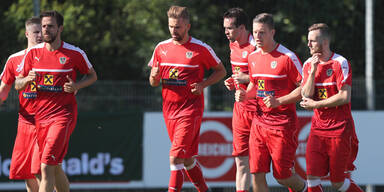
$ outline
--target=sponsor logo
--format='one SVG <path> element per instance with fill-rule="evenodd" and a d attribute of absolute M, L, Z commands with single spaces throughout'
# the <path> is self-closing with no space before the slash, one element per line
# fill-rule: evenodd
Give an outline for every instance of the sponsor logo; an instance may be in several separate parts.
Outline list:
<path fill-rule="evenodd" d="M 187 84 L 186 80 L 169 79 L 162 79 L 162 84 L 169 85 L 184 86 L 188 85 Z"/>
<path fill-rule="evenodd" d="M 32 81 L 31 85 L 30 83 L 30 90 L 34 92 L 38 91 L 37 90 L 36 82 L 35 81 Z"/>
<path fill-rule="evenodd" d="M 63 88 L 64 87 L 55 86 L 39 85 L 37 87 L 39 91 L 54 92 L 62 92 Z"/>
<path fill-rule="evenodd" d="M 32 99 L 37 97 L 37 93 L 35 92 L 24 92 L 22 93 L 23 97 L 23 98 L 28 99 Z"/>
<path fill-rule="evenodd" d="M 193 52 L 189 51 L 187 52 L 186 53 L 186 58 L 191 59 L 193 56 Z"/>
<path fill-rule="evenodd" d="M 232 154 L 233 147 L 232 145 L 231 118 L 204 118 L 201 126 L 199 148 L 199 155 L 198 160 L 200 164 L 204 174 L 205 178 L 209 181 L 233 181 L 233 176 L 235 173 L 236 168 Z"/>
<path fill-rule="evenodd" d="M 258 90 L 265 90 L 265 81 L 263 80 L 258 80 Z"/>
<path fill-rule="evenodd" d="M 320 88 L 319 90 L 318 88 L 318 93 L 319 99 L 327 99 L 327 90 L 324 88 Z"/>
<path fill-rule="evenodd" d="M 270 64 L 271 68 L 274 69 L 277 67 L 277 61 L 272 61 Z"/>
<path fill-rule="evenodd" d="M 163 51 L 162 49 L 161 53 L 165 56 L 167 55 L 167 51 Z"/>
<path fill-rule="evenodd" d="M 39 58 L 36 56 L 33 58 L 39 62 Z"/>
<path fill-rule="evenodd" d="M 239 66 L 235 66 L 237 67 L 234 67 L 234 72 L 238 73 L 239 71 L 240 73 L 241 68 Z"/>
<path fill-rule="evenodd" d="M 273 96 L 275 96 L 275 91 L 271 91 L 257 90 L 257 97 L 262 97 L 263 98 L 270 95 Z"/>
<path fill-rule="evenodd" d="M 178 77 L 178 69 L 173 68 L 169 70 L 169 78 L 172 79 L 177 79 Z"/>
<path fill-rule="evenodd" d="M 60 57 L 59 60 L 60 64 L 65 64 L 67 60 L 67 58 L 65 57 Z"/>
<path fill-rule="evenodd" d="M 53 75 L 44 75 L 44 85 L 53 85 L 53 77 L 54 79 Z"/>

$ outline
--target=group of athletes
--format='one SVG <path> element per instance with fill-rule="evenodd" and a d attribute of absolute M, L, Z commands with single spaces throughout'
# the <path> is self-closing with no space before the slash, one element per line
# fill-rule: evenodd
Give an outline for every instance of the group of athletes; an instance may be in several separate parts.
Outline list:
<path fill-rule="evenodd" d="M 223 25 L 229 44 L 232 75 L 223 82 L 228 90 L 235 90 L 235 100 L 232 123 L 233 137 L 233 154 L 236 164 L 236 192 L 249 192 L 251 180 L 254 192 L 268 192 L 266 176 L 272 166 L 274 178 L 282 185 L 287 187 L 289 191 L 304 192 L 322 192 L 321 179 L 328 175 L 333 187 L 342 192 L 357 192 L 363 190 L 351 180 L 347 173 L 355 169 L 353 163 L 357 155 L 358 143 L 351 111 L 351 85 L 352 75 L 350 62 L 342 56 L 330 50 L 331 35 L 329 27 L 323 23 L 315 23 L 308 28 L 308 45 L 311 56 L 302 64 L 296 54 L 274 40 L 275 30 L 273 16 L 265 12 L 255 16 L 252 23 L 252 33 L 246 29 L 248 18 L 245 12 L 240 8 L 231 8 L 223 14 Z M 169 137 L 172 143 L 169 155 L 170 161 L 170 175 L 168 192 L 180 192 L 186 174 L 199 192 L 211 191 L 206 184 L 200 167 L 197 161 L 199 136 L 204 106 L 203 89 L 219 81 L 226 76 L 225 68 L 210 46 L 187 34 L 190 28 L 189 15 L 186 7 L 171 6 L 168 12 L 168 25 L 171 38 L 157 44 L 149 64 L 151 70 L 149 81 L 152 87 L 162 85 L 163 113 Z M 298 142 L 297 134 L 298 126 L 295 103 L 300 101 L 300 106 L 308 110 L 313 110 L 312 125 L 306 147 L 306 182 L 294 172 L 294 160 Z M 214 72 L 204 79 L 204 71 L 210 69 Z"/>
<path fill-rule="evenodd" d="M 358 142 L 351 113 L 351 82 L 352 76 L 350 63 L 343 57 L 331 51 L 330 46 L 331 37 L 329 27 L 323 23 L 316 23 L 308 28 L 308 46 L 312 56 L 305 61 L 303 66 L 296 54 L 274 40 L 275 28 L 272 14 L 260 13 L 252 21 L 252 33 L 247 29 L 248 17 L 241 8 L 231 8 L 223 14 L 223 25 L 229 44 L 232 75 L 223 82 L 228 90 L 235 90 L 235 103 L 233 109 L 233 154 L 236 164 L 236 192 L 249 191 L 251 180 L 253 191 L 262 192 L 268 191 L 266 177 L 272 163 L 273 175 L 279 183 L 287 187 L 291 191 L 299 192 L 303 191 L 314 192 L 322 191 L 321 178 L 328 175 L 333 186 L 341 192 L 363 191 L 348 177 L 346 172 L 354 170 L 353 163 L 357 155 Z M 97 80 L 97 75 L 83 50 L 61 40 L 64 18 L 56 11 L 41 12 L 40 17 L 29 18 L 25 23 L 28 48 L 10 56 L 1 74 L 0 101 L 6 100 L 12 85 L 18 90 L 20 103 L 17 135 L 13 151 L 10 169 L 10 179 L 25 179 L 27 191 L 51 192 L 55 190 L 59 192 L 69 191 L 69 182 L 61 166 L 68 147 L 69 138 L 76 124 L 77 116 L 76 92 L 80 89 L 89 86 Z M 170 167 L 169 192 L 181 192 L 185 174 L 200 192 L 210 191 L 197 160 L 199 136 L 204 107 L 203 89 L 220 81 L 226 76 L 225 68 L 210 46 L 187 34 L 190 28 L 189 15 L 186 7 L 171 6 L 168 12 L 168 26 L 172 38 L 158 43 L 149 64 L 151 68 L 149 79 L 151 87 L 162 85 L 163 113 L 169 137 L 172 143 L 169 155 Z M 314 111 L 306 153 L 307 181 L 302 180 L 294 171 L 294 158 L 298 142 L 297 137 L 297 119 L 295 103 L 300 101 L 302 108 Z M 214 71 L 205 79 L 204 72 L 210 68 Z M 85 76 L 76 82 L 77 71 Z"/>
<path fill-rule="evenodd" d="M 56 11 L 46 11 L 41 13 L 39 17 L 32 17 L 25 22 L 25 35 L 28 40 L 28 47 L 10 56 L 7 61 L 1 74 L 0 97 L 1 104 L 6 99 L 11 88 L 15 83 L 15 89 L 19 91 L 19 109 L 18 128 L 11 160 L 9 178 L 25 180 L 28 192 L 66 192 L 70 191 L 68 179 L 61 166 L 63 160 L 68 148 L 69 139 L 75 127 L 77 119 L 77 106 L 75 95 L 78 90 L 94 83 L 97 79 L 97 75 L 83 50 L 61 40 L 64 19 L 62 15 Z M 76 81 L 77 72 L 84 75 L 81 80 Z"/>

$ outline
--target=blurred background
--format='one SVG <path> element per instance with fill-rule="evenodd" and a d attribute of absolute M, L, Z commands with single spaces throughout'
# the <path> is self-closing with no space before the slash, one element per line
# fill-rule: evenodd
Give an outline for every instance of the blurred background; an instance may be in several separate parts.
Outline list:
<path fill-rule="evenodd" d="M 24 33 L 24 23 L 26 19 L 44 10 L 58 10 L 64 17 L 64 30 L 61 39 L 84 50 L 97 72 L 99 80 L 90 87 L 80 90 L 77 96 L 80 113 L 78 127 L 85 127 L 75 131 L 73 138 L 83 138 L 91 133 L 90 138 L 114 138 L 107 141 L 111 145 L 120 146 L 130 160 L 129 167 L 133 171 L 122 180 L 141 180 L 143 134 L 142 130 L 143 114 L 150 111 L 161 112 L 161 89 L 150 87 L 148 81 L 149 69 L 147 65 L 158 42 L 170 38 L 168 28 L 166 13 L 170 5 L 188 6 L 192 26 L 189 34 L 211 46 L 230 72 L 228 41 L 224 35 L 222 16 L 225 11 L 232 7 L 241 7 L 249 14 L 249 31 L 252 19 L 259 13 L 266 12 L 274 14 L 276 28 L 275 40 L 295 52 L 303 63 L 309 56 L 307 45 L 307 29 L 311 24 L 319 22 L 327 23 L 332 31 L 333 39 L 330 50 L 342 55 L 350 61 L 353 73 L 352 110 L 378 111 L 384 109 L 384 59 L 381 55 L 384 51 L 384 23 L 383 0 L 333 0 L 311 1 L 289 0 L 208 0 L 191 1 L 185 0 L 172 1 L 168 0 L 110 0 L 106 1 L 96 0 L 1 0 L 0 5 L 0 51 L 0 65 L 2 69 L 9 55 L 26 48 L 27 43 Z M 0 107 L 1 135 L 7 139 L 0 139 L 1 152 L 0 161 L 9 158 L 16 131 L 18 101 L 16 92 L 12 91 L 5 104 Z M 222 81 L 206 90 L 206 111 L 232 112 L 233 94 L 225 89 Z M 4 169 L 0 173 L 0 181 L 8 182 Z M 80 157 L 84 153 L 78 148 L 77 154 L 67 154 Z M 87 154 L 98 157 L 99 151 L 95 150 Z M 116 139 L 116 133 L 120 133 L 121 140 Z M 125 150 L 124 146 L 137 146 Z M 104 132 L 107 127 L 114 132 Z M 89 149 L 89 145 L 82 145 L 85 149 Z M 95 143 L 91 148 L 98 148 Z M 79 178 L 73 177 L 72 182 Z M 125 145 L 118 143 L 122 140 Z M 105 152 L 103 157 L 109 156 Z"/>

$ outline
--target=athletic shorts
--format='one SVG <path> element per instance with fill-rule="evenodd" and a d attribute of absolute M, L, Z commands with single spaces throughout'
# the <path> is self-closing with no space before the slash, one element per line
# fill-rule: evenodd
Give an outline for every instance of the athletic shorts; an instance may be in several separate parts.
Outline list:
<path fill-rule="evenodd" d="M 323 177 L 330 174 L 330 182 L 343 182 L 347 176 L 346 171 L 351 168 L 351 164 L 353 167 L 353 162 L 356 157 L 357 153 L 357 146 L 354 139 L 353 135 L 340 137 L 328 137 L 316 135 L 310 133 L 307 143 L 306 155 L 306 159 L 307 175 Z"/>
<path fill-rule="evenodd" d="M 258 125 L 253 121 L 252 126 L 250 140 L 250 173 L 266 173 L 270 172 L 270 166 L 272 162 L 273 174 L 276 179 L 285 179 L 291 177 L 294 167 L 294 163 L 295 155 L 298 144 L 297 134 L 296 123 L 292 123 L 288 126 L 294 126 L 290 127 L 287 126 L 285 130 L 274 129 L 262 127 Z"/>
<path fill-rule="evenodd" d="M 28 179 L 35 178 L 31 171 L 32 163 L 32 159 L 34 148 L 37 144 L 36 133 L 35 125 L 25 121 L 19 119 L 18 124 L 18 128 L 12 155 L 9 173 L 9 178 L 12 179 L 24 179 L 22 180 Z M 35 162 L 39 166 L 41 162 Z"/>
<path fill-rule="evenodd" d="M 193 116 L 186 116 L 175 119 L 165 119 L 165 121 L 169 137 L 172 143 L 170 151 L 170 156 L 180 158 L 190 158 L 198 154 L 198 148 L 200 129 L 201 124 L 202 120 L 202 115 L 196 115 L 198 116 L 191 115 Z"/>
<path fill-rule="evenodd" d="M 67 152 L 69 141 L 70 136 L 72 133 L 76 125 L 77 116 L 71 116 L 69 117 L 62 117 L 42 122 L 38 122 L 36 126 L 38 131 L 38 136 L 39 152 L 41 163 L 49 165 L 56 165 L 61 164 Z"/>
<path fill-rule="evenodd" d="M 32 156 L 32 162 L 31 171 L 33 175 L 39 174 L 40 176 L 41 172 L 41 164 L 39 149 L 37 142 L 36 140 L 36 146 L 35 144 Z"/>
<path fill-rule="evenodd" d="M 235 156 L 249 156 L 249 141 L 250 133 L 254 112 L 252 111 L 247 111 L 236 102 L 235 101 L 233 112 L 232 124 L 233 140 L 233 150 L 232 155 Z"/>

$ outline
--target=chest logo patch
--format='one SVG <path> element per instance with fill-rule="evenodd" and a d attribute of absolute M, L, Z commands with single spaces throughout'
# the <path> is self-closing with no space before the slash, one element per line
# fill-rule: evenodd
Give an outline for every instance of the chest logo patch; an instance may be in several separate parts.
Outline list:
<path fill-rule="evenodd" d="M 265 81 L 263 80 L 258 80 L 258 90 L 265 90 Z"/>
<path fill-rule="evenodd" d="M 60 57 L 59 60 L 60 64 L 65 64 L 67 60 L 67 58 L 65 57 Z"/>
<path fill-rule="evenodd" d="M 277 67 L 277 61 L 272 61 L 270 64 L 271 68 L 274 69 Z"/>
<path fill-rule="evenodd" d="M 327 99 L 327 90 L 324 88 L 320 88 L 322 89 L 318 89 L 319 100 L 320 99 Z"/>
<path fill-rule="evenodd" d="M 169 72 L 169 79 L 177 79 L 178 77 L 178 70 L 173 68 L 174 69 L 170 69 Z"/>
<path fill-rule="evenodd" d="M 326 73 L 328 77 L 332 75 L 333 74 L 333 70 L 332 69 L 328 69 L 326 72 Z"/>
<path fill-rule="evenodd" d="M 191 59 L 193 56 L 193 52 L 189 51 L 187 52 L 186 53 L 186 58 Z"/>
<path fill-rule="evenodd" d="M 247 57 L 248 53 L 247 51 L 243 51 L 242 53 L 242 57 L 245 58 Z"/>
<path fill-rule="evenodd" d="M 53 85 L 53 75 L 44 75 L 44 85 Z"/>

